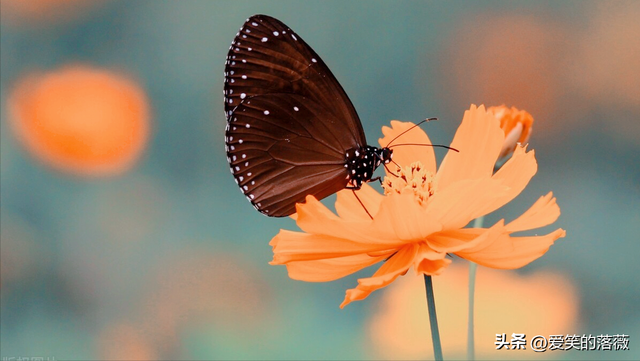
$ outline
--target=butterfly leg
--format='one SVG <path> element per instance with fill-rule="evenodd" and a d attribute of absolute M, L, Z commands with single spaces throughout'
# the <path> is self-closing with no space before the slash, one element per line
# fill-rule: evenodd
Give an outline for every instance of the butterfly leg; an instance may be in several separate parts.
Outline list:
<path fill-rule="evenodd" d="M 372 216 L 363 203 L 357 195 L 354 188 L 352 191 L 354 195 L 363 208 L 364 210 L 371 219 L 373 219 L 373 217 Z"/>

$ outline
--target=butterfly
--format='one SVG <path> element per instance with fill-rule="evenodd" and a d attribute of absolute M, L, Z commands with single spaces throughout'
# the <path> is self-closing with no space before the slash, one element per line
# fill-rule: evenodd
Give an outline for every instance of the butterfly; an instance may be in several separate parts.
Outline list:
<path fill-rule="evenodd" d="M 303 202 L 308 194 L 322 199 L 345 188 L 359 189 L 363 183 L 372 181 L 374 172 L 381 164 L 389 164 L 394 151 L 387 147 L 380 148 L 368 145 L 357 113 L 347 95 L 327 66 L 311 47 L 297 34 L 279 20 L 265 15 L 254 15 L 246 21 L 234 38 L 226 58 L 224 76 L 224 102 L 226 121 L 225 144 L 230 170 L 242 192 L 256 209 L 267 216 L 281 217 L 296 213 L 295 204 Z"/>

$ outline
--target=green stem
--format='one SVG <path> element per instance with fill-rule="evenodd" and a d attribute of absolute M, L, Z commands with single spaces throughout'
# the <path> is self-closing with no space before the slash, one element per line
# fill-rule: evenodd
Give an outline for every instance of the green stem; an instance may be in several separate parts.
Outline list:
<path fill-rule="evenodd" d="M 432 280 L 431 276 L 424 274 L 426 293 L 428 310 L 431 330 L 432 340 L 434 351 L 434 356 L 436 361 L 442 361 L 443 357 L 438 326 L 437 319 L 436 310 Z"/>
<path fill-rule="evenodd" d="M 468 294 L 468 321 L 467 344 L 467 360 L 475 360 L 475 348 L 474 325 L 475 294 L 475 284 L 477 265 L 473 262 L 469 261 L 469 268 L 468 285 L 469 289 Z M 473 228 L 481 228 L 483 225 L 484 216 L 476 218 L 473 224 Z"/>
<path fill-rule="evenodd" d="M 467 344 L 467 360 L 474 360 L 475 358 L 474 328 L 474 303 L 475 283 L 477 264 L 470 261 L 469 264 L 469 276 L 468 282 L 469 286 L 468 303 L 468 321 Z"/>

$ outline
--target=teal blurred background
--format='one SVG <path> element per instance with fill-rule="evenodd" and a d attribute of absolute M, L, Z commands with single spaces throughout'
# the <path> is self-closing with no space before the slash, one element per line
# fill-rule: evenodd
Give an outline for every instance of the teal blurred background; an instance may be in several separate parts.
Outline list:
<path fill-rule="evenodd" d="M 374 144 L 390 120 L 418 121 L 430 116 L 441 119 L 423 127 L 435 143 L 449 144 L 465 110 L 472 104 L 517 106 L 530 112 L 536 120 L 529 147 L 535 149 L 540 170 L 525 191 L 491 219 L 513 219 L 549 190 L 556 195 L 563 214 L 554 226 L 567 229 L 567 237 L 558 241 L 547 254 L 518 272 L 524 274 L 546 269 L 573 281 L 577 294 L 578 319 L 572 334 L 629 334 L 631 351 L 547 353 L 543 356 L 561 359 L 639 359 L 640 323 L 640 21 L 640 2 L 575 2 L 275 1 L 95 1 L 54 11 L 62 1 L 38 1 L 43 8 L 23 10 L 12 1 L 2 0 L 2 23 L 0 32 L 1 108 L 1 357 L 38 356 L 59 359 L 377 359 L 366 325 L 386 289 L 339 310 L 346 289 L 354 287 L 358 277 L 372 274 L 373 268 L 334 282 L 313 284 L 289 280 L 285 267 L 268 266 L 272 256 L 268 242 L 281 228 L 296 229 L 292 219 L 270 219 L 256 212 L 237 190 L 224 155 L 223 72 L 226 53 L 233 37 L 248 16 L 262 12 L 282 20 L 307 41 L 330 67 L 357 108 L 370 143 Z M 8 123 L 7 101 L 16 83 L 31 70 L 51 71 L 72 62 L 130 73 L 148 94 L 153 132 L 142 157 L 129 171 L 113 177 L 85 178 L 58 172 L 34 160 L 17 141 Z"/>

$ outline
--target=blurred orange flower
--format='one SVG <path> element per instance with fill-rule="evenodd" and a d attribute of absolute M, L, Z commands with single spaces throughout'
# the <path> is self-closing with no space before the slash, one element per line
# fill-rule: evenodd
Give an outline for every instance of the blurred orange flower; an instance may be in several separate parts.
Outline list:
<path fill-rule="evenodd" d="M 523 276 L 511 271 L 498 271 L 486 268 L 478 268 L 475 301 L 476 313 L 475 322 L 475 345 L 478 359 L 532 359 L 531 353 L 496 350 L 496 333 L 506 333 L 509 341 L 512 333 L 525 333 L 528 342 L 534 335 L 564 335 L 579 332 L 579 298 L 575 285 L 563 275 L 548 271 L 538 271 Z M 393 284 L 377 301 L 366 328 L 370 344 L 366 347 L 376 358 L 389 359 L 420 359 L 433 352 L 431 343 L 423 341 L 431 338 L 425 306 L 425 297 L 422 277 L 407 275 Z M 453 264 L 444 275 L 434 278 L 435 297 L 438 310 L 438 319 L 444 321 L 440 323 L 440 332 L 445 359 L 465 359 L 466 337 L 459 335 L 467 326 L 467 312 L 459 312 L 467 307 L 468 266 Z"/>
<path fill-rule="evenodd" d="M 80 175 L 96 176 L 117 174 L 129 169 L 142 153 L 150 134 L 149 107 L 145 93 L 135 82 L 113 72 L 84 66 L 69 66 L 47 74 L 33 74 L 22 79 L 15 88 L 9 100 L 10 119 L 12 127 L 21 143 L 29 153 L 46 164 L 56 169 Z"/>
<path fill-rule="evenodd" d="M 487 104 L 500 104 L 504 102 L 511 104 L 517 104 L 533 112 L 541 120 L 539 128 L 549 130 L 556 129 L 564 123 L 551 121 L 565 108 L 560 100 L 566 97 L 563 81 L 576 64 L 582 62 L 576 57 L 572 42 L 568 42 L 567 22 L 556 21 L 552 9 L 546 9 L 539 12 L 520 12 L 486 10 L 482 11 L 472 11 L 457 19 L 455 28 L 444 41 L 445 45 L 439 55 L 439 85 L 442 89 L 438 92 L 443 103 L 454 105 L 463 99 L 480 99 Z M 590 72 L 580 72 L 580 77 L 584 77 Z M 590 43 L 592 49 L 602 50 Z M 455 94 L 454 99 L 448 94 Z"/>
<path fill-rule="evenodd" d="M 518 143 L 523 144 L 527 143 L 531 133 L 534 120 L 531 114 L 523 110 L 519 110 L 514 107 L 508 108 L 503 105 L 501 106 L 495 106 L 487 108 L 487 112 L 493 112 L 495 116 L 500 122 L 500 126 L 504 132 L 505 136 L 505 140 L 504 142 L 498 158 L 500 160 L 508 156 L 513 153 Z"/>
<path fill-rule="evenodd" d="M 282 230 L 270 242 L 273 248 L 274 258 L 271 264 L 285 264 L 292 279 L 316 282 L 335 280 L 381 261 L 387 260 L 372 277 L 359 279 L 357 287 L 347 291 L 341 308 L 353 301 L 364 299 L 372 292 L 389 284 L 413 266 L 417 273 L 439 275 L 451 261 L 445 255 L 453 254 L 488 267 L 510 269 L 522 267 L 544 254 L 556 239 L 565 236 L 565 230 L 558 229 L 544 236 L 512 237 L 511 233 L 543 227 L 554 222 L 561 212 L 552 193 L 543 196 L 526 212 L 508 224 L 501 220 L 489 228 L 463 228 L 472 220 L 498 209 L 516 197 L 524 188 L 538 169 L 533 151 L 526 152 L 526 147 L 517 146 L 513 156 L 493 175 L 493 168 L 505 140 L 505 135 L 493 112 L 487 112 L 484 107 L 472 105 L 465 115 L 451 145 L 460 152 L 449 151 L 436 173 L 435 155 L 431 147 L 406 146 L 394 148 L 394 159 L 402 168 L 397 169 L 397 175 L 388 174 L 383 183 L 385 195 L 380 194 L 365 184 L 357 195 L 373 218 L 369 217 L 351 190 L 338 191 L 336 204 L 337 216 L 313 197 L 308 195 L 306 203 L 297 205 L 297 224 L 304 232 Z M 378 140 L 382 146 L 386 144 L 414 124 L 391 121 L 392 128 L 383 127 L 384 138 Z M 402 136 L 403 142 L 414 144 L 432 144 L 426 134 L 417 128 Z"/>

